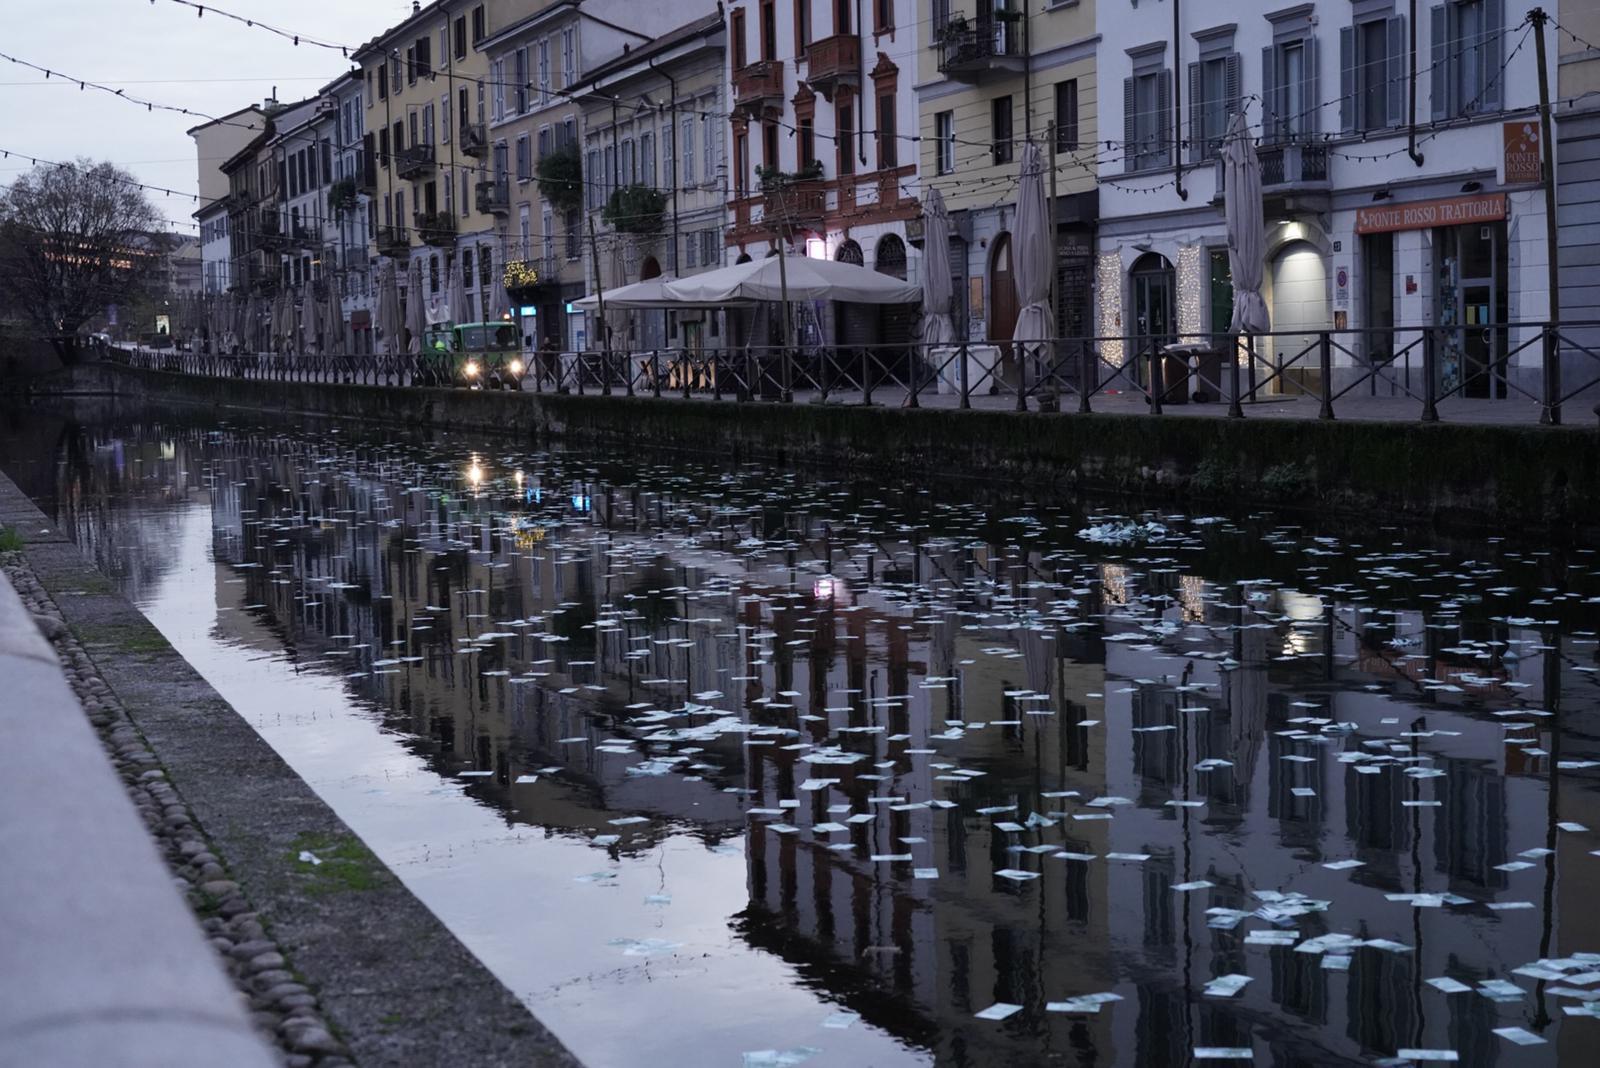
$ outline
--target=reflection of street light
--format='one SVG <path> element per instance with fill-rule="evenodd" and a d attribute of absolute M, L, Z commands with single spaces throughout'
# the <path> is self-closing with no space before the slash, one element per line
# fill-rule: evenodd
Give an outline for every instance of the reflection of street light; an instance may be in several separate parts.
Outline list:
<path fill-rule="evenodd" d="M 830 575 L 824 575 L 815 580 L 813 586 L 813 597 L 818 603 L 830 604 L 834 603 L 840 591 L 838 580 Z"/>
<path fill-rule="evenodd" d="M 479 488 L 484 478 L 484 473 L 480 465 L 478 458 L 474 456 L 469 467 L 466 472 L 467 479 L 474 489 Z"/>

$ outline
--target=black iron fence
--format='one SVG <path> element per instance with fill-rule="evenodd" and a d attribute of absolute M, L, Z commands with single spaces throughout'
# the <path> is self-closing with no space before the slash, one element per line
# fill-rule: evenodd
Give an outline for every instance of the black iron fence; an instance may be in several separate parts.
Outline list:
<path fill-rule="evenodd" d="M 521 391 L 783 402 L 802 401 L 1085 412 L 1114 397 L 1157 416 L 1177 406 L 1211 405 L 1218 414 L 1242 418 L 1252 405 L 1292 401 L 1316 406 L 1315 416 L 1329 420 L 1383 397 L 1382 417 L 1437 421 L 1440 404 L 1453 399 L 1528 403 L 1543 423 L 1561 424 L 1564 407 L 1582 394 L 1600 394 L 1600 322 L 1296 332 L 1255 335 L 1126 336 L 940 345 L 895 344 L 799 349 L 760 347 L 528 353 L 520 379 L 502 384 Z M 268 354 L 219 355 L 148 349 L 113 349 L 106 358 L 149 369 L 207 376 L 408 386 L 442 385 L 417 356 Z"/>

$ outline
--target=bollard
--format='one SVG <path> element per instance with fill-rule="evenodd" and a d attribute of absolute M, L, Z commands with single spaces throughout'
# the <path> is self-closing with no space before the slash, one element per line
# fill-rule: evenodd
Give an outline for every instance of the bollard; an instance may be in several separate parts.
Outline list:
<path fill-rule="evenodd" d="M 1561 372 L 1559 352 L 1559 338 L 1555 324 L 1546 324 L 1542 329 L 1543 355 L 1544 404 L 1540 422 L 1546 425 L 1560 425 L 1562 417 L 1561 408 Z"/>
<path fill-rule="evenodd" d="M 1331 339 L 1328 332 L 1322 331 L 1319 341 L 1319 368 L 1322 381 L 1320 419 L 1331 420 L 1335 418 L 1332 403 L 1331 360 Z"/>
<path fill-rule="evenodd" d="M 1437 422 L 1439 418 L 1436 409 L 1436 385 L 1435 364 L 1436 356 L 1435 349 L 1436 337 L 1433 328 L 1424 327 L 1423 364 L 1423 373 L 1424 403 L 1420 421 L 1427 422 Z"/>

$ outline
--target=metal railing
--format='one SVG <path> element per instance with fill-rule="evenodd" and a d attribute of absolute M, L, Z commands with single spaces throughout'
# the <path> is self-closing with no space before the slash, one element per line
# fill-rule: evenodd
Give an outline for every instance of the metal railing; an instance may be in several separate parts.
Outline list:
<path fill-rule="evenodd" d="M 810 402 L 1051 412 L 1137 409 L 1159 416 L 1175 408 L 1240 418 L 1252 407 L 1271 408 L 1270 414 L 1332 419 L 1347 416 L 1438 422 L 1440 405 L 1448 401 L 1506 402 L 1474 417 L 1490 422 L 1536 417 L 1540 423 L 1561 424 L 1564 406 L 1582 393 L 1600 394 L 1600 321 L 1272 333 L 1248 337 L 1194 335 L 1185 337 L 1125 336 L 978 343 L 845 345 L 822 348 L 749 347 L 524 353 L 523 391 L 747 401 Z M 211 376 L 402 385 L 434 385 L 419 358 L 407 355 L 209 354 L 168 350 L 112 349 L 105 358 L 147 369 Z M 1563 364 L 1588 370 L 1564 375 Z"/>

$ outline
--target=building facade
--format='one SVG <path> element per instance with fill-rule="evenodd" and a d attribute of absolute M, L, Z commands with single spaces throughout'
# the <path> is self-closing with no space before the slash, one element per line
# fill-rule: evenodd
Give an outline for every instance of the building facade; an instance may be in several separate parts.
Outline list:
<path fill-rule="evenodd" d="M 726 219 L 724 89 L 725 38 L 723 16 L 706 5 L 710 13 L 594 69 L 578 86 L 582 112 L 586 215 L 595 224 L 595 241 L 583 241 L 584 280 L 592 287 L 598 277 L 607 289 L 664 275 L 683 277 L 723 265 L 723 227 Z M 721 316 L 698 309 L 684 312 L 642 311 L 614 316 L 612 346 L 639 349 L 682 347 L 695 350 L 720 343 L 727 327 Z"/>
<path fill-rule="evenodd" d="M 231 287 L 232 251 L 229 233 L 230 181 L 220 165 L 240 152 L 265 130 L 266 116 L 260 107 L 252 105 L 187 130 L 196 147 L 199 208 L 194 214 L 201 240 L 201 286 L 208 295 L 225 292 Z"/>
<path fill-rule="evenodd" d="M 1521 16 L 1499 0 L 1460 0 L 1411 6 L 1392 0 L 1357 0 L 1353 3 L 1239 4 L 1225 11 L 1164 0 L 1102 0 L 1098 10 L 1100 79 L 1112 88 L 1100 101 L 1102 140 L 1096 331 L 1107 339 L 1100 354 L 1113 365 L 1152 345 L 1227 331 L 1232 312 L 1218 155 L 1231 116 L 1241 109 L 1260 143 L 1267 234 L 1266 298 L 1275 329 L 1259 354 L 1286 371 L 1272 389 L 1289 391 L 1318 377 L 1314 332 L 1335 327 L 1368 331 L 1343 338 L 1333 356 L 1334 381 L 1352 379 L 1371 363 L 1388 364 L 1380 390 L 1421 389 L 1421 337 L 1405 328 L 1432 324 L 1460 328 L 1439 337 L 1435 385 L 1440 394 L 1503 398 L 1536 375 L 1541 355 L 1526 329 L 1468 329 L 1542 320 L 1548 312 L 1543 199 L 1537 171 L 1528 173 L 1512 143 L 1536 127 L 1536 53 Z"/>
<path fill-rule="evenodd" d="M 772 0 L 737 0 L 727 5 L 727 96 L 732 114 L 729 147 L 729 217 L 725 240 L 727 262 L 763 255 L 780 244 L 793 251 L 865 265 L 913 281 L 921 257 L 908 247 L 908 226 L 920 218 L 915 135 L 918 120 L 916 82 L 922 7 L 907 0 L 886 0 L 868 5 L 804 0 L 781 8 Z M 904 314 L 837 304 L 833 310 L 804 306 L 798 309 L 801 344 L 851 343 L 910 337 L 914 324 Z M 781 336 L 773 323 L 758 343 Z"/>
<path fill-rule="evenodd" d="M 280 283 L 304 298 L 322 285 L 324 273 L 324 226 L 328 216 L 328 191 L 332 183 L 333 100 L 320 95 L 288 108 L 274 117 L 274 134 L 265 147 L 271 164 L 278 172 L 277 186 L 280 192 L 275 220 L 267 224 L 265 234 L 279 252 Z"/>
<path fill-rule="evenodd" d="M 1557 171 L 1560 316 L 1564 321 L 1600 321 L 1600 8 L 1586 0 L 1563 0 L 1557 6 L 1558 76 L 1553 87 Z M 1596 378 L 1600 365 L 1572 347 L 1576 344 L 1600 352 L 1600 328 L 1575 328 L 1563 333 L 1571 344 L 1563 346 L 1563 379 L 1571 388 Z"/>
<path fill-rule="evenodd" d="M 335 280 L 343 316 L 347 324 L 347 342 L 351 353 L 366 354 L 375 351 L 373 343 L 374 277 L 370 244 L 375 232 L 376 203 L 372 175 L 377 161 L 365 149 L 364 79 L 359 71 L 351 71 L 323 87 L 323 97 L 332 103 L 332 182 L 328 195 L 328 211 L 324 225 L 324 256 L 327 273 Z"/>
<path fill-rule="evenodd" d="M 1026 5 L 1017 0 L 941 0 L 932 4 L 927 30 L 929 46 L 917 50 L 921 186 L 939 188 L 951 217 L 952 318 L 959 336 L 976 342 L 1010 340 L 1020 307 L 1012 269 L 1011 227 L 1015 220 L 1015 192 L 1023 142 L 1038 143 L 1054 170 L 1057 334 L 1067 337 L 1085 337 L 1093 328 L 1092 270 L 1098 202 L 1096 187 L 1096 11 L 1093 3 Z M 1013 373 L 1008 352 L 1000 370 L 1003 376 Z"/>

